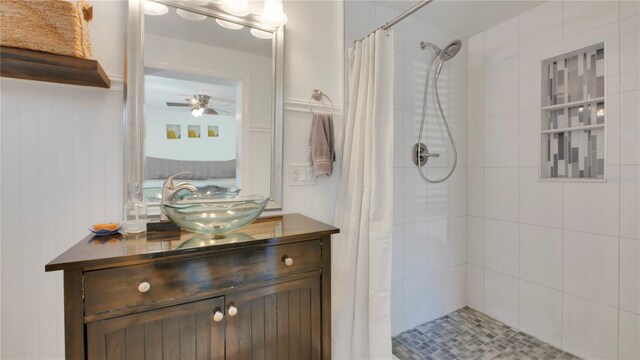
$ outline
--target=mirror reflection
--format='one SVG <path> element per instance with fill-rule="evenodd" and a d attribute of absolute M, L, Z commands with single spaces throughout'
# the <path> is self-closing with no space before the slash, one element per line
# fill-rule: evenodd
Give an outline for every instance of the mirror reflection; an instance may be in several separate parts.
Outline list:
<path fill-rule="evenodd" d="M 273 33 L 255 29 L 182 9 L 146 1 L 157 5 L 163 11 L 145 11 L 144 28 L 145 159 L 143 192 L 147 201 L 159 202 L 162 197 L 162 184 L 168 176 L 178 173 L 189 172 L 179 177 L 206 191 L 239 191 L 245 195 L 254 194 L 270 196 L 272 130 L 274 119 Z"/>

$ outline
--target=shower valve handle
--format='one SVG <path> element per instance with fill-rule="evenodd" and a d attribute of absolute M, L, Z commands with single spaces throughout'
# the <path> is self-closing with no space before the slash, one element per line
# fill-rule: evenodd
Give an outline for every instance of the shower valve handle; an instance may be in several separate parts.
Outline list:
<path fill-rule="evenodd" d="M 440 156 L 440 154 L 436 153 L 421 153 L 421 156 L 426 157 L 434 157 L 439 158 Z"/>

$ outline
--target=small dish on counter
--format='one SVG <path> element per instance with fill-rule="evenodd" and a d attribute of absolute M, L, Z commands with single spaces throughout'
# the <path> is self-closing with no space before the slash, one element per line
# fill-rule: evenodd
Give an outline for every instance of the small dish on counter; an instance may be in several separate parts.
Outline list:
<path fill-rule="evenodd" d="M 113 225 L 111 226 L 103 226 L 95 225 L 89 228 L 90 231 L 96 236 L 106 236 L 113 235 L 117 233 L 121 230 L 122 226 L 123 225 L 115 223 L 113 224 L 99 224 L 102 225 Z"/>

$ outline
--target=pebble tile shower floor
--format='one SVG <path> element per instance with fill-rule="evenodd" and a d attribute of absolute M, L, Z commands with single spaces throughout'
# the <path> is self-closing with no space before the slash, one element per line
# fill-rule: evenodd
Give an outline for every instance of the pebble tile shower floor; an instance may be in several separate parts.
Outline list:
<path fill-rule="evenodd" d="M 401 360 L 435 359 L 433 360 L 502 359 L 541 360 L 562 359 L 571 360 L 579 358 L 525 333 L 516 330 L 482 313 L 468 307 L 464 307 L 452 313 L 403 332 L 392 338 L 393 354 Z"/>

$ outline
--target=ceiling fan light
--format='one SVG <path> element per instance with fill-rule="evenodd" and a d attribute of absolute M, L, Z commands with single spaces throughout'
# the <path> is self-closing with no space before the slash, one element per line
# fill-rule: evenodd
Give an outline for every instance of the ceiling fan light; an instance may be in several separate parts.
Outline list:
<path fill-rule="evenodd" d="M 221 26 L 228 29 L 234 30 L 238 30 L 243 28 L 244 26 L 239 24 L 224 20 L 219 19 L 215 19 L 216 23 Z"/>
<path fill-rule="evenodd" d="M 249 4 L 247 0 L 222 0 L 221 4 L 224 10 L 231 14 L 235 16 L 245 16 L 250 13 L 250 9 Z"/>
<path fill-rule="evenodd" d="M 181 9 L 176 9 L 176 13 L 181 17 L 188 20 L 195 21 L 201 21 L 206 19 L 208 17 L 205 15 L 199 14 L 188 11 Z"/>
<path fill-rule="evenodd" d="M 205 110 L 205 108 L 203 107 L 196 107 L 198 108 L 193 108 L 191 112 L 192 116 L 196 117 L 201 117 L 203 114 Z"/>
<path fill-rule="evenodd" d="M 146 0 L 144 3 L 144 11 L 145 15 L 156 16 L 164 15 L 164 14 L 168 13 L 169 9 L 166 5 L 154 2 L 155 1 Z"/>
<path fill-rule="evenodd" d="M 273 33 L 257 29 L 253 28 L 251 28 L 250 31 L 253 36 L 260 39 L 264 39 L 268 40 L 273 38 Z"/>
<path fill-rule="evenodd" d="M 263 12 L 260 16 L 261 21 L 267 25 L 274 27 L 278 27 L 283 25 L 287 23 L 288 19 L 287 15 L 284 13 L 282 0 L 265 0 L 264 5 Z"/>

